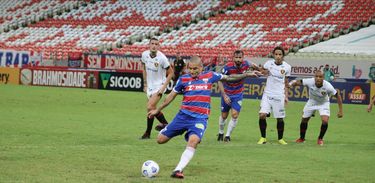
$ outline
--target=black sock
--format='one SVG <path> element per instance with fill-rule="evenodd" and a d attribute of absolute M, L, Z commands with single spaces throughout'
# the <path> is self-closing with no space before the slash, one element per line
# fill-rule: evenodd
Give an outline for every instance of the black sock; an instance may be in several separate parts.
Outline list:
<path fill-rule="evenodd" d="M 283 119 L 278 119 L 277 122 L 278 137 L 279 140 L 283 138 L 284 127 L 284 123 Z"/>
<path fill-rule="evenodd" d="M 305 136 L 308 125 L 308 123 L 305 123 L 301 122 L 300 127 L 300 137 L 301 139 L 305 139 Z"/>
<path fill-rule="evenodd" d="M 328 127 L 328 123 L 322 123 L 320 132 L 319 137 L 319 139 L 323 139 L 324 136 L 326 132 Z"/>
<path fill-rule="evenodd" d="M 154 120 L 154 117 L 151 118 L 147 117 L 147 126 L 146 133 L 150 134 L 151 132 Z"/>
<path fill-rule="evenodd" d="M 156 115 L 155 115 L 159 122 L 163 124 L 168 124 L 167 120 L 165 118 L 163 113 L 161 112 L 160 112 Z"/>
<path fill-rule="evenodd" d="M 259 119 L 259 126 L 261 134 L 262 137 L 265 138 L 266 138 L 266 132 L 267 124 L 266 119 Z"/>

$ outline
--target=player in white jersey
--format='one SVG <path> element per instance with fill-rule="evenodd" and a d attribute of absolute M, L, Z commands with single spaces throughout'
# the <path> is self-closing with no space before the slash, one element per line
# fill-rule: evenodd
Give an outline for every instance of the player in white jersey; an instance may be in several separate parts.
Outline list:
<path fill-rule="evenodd" d="M 284 145 L 288 144 L 283 140 L 284 125 L 285 109 L 285 105 L 288 101 L 288 81 L 287 77 L 290 76 L 291 70 L 291 66 L 283 60 L 285 53 L 283 47 L 276 47 L 273 51 L 273 55 L 274 59 L 267 61 L 263 66 L 264 71 L 263 74 L 268 75 L 264 91 L 261 102 L 259 114 L 259 126 L 261 134 L 261 138 L 259 139 L 258 144 L 264 144 L 267 142 L 266 137 L 266 132 L 267 124 L 266 119 L 268 114 L 273 113 L 273 117 L 277 119 L 278 141 L 280 144 Z"/>
<path fill-rule="evenodd" d="M 155 38 L 151 38 L 149 44 L 149 50 L 144 51 L 141 58 L 143 66 L 144 90 L 147 94 L 148 99 L 147 106 L 147 112 L 156 109 L 156 105 L 160 100 L 168 85 L 170 81 L 173 76 L 173 71 L 166 56 L 158 50 L 160 46 L 159 40 Z M 149 139 L 153 125 L 154 117 L 147 117 L 147 128 L 141 139 Z M 168 123 L 165 118 L 162 112 L 154 116 L 159 120 L 161 124 L 157 125 L 155 129 L 159 131 L 165 127 Z"/>
<path fill-rule="evenodd" d="M 343 117 L 342 104 L 342 100 L 341 96 L 332 85 L 328 82 L 324 80 L 324 75 L 322 71 L 317 71 L 314 78 L 305 79 L 299 80 L 294 80 L 289 83 L 290 86 L 294 86 L 303 85 L 309 87 L 309 98 L 303 110 L 303 114 L 300 126 L 300 138 L 295 141 L 298 143 L 303 143 L 305 140 L 305 134 L 308 126 L 308 122 L 310 118 L 315 111 L 319 111 L 321 118 L 322 122 L 319 136 L 317 142 L 318 145 L 323 145 L 323 138 L 325 134 L 328 127 L 328 122 L 330 114 L 330 103 L 329 98 L 334 95 L 337 97 L 337 101 L 339 109 L 337 116 L 339 118 Z"/>

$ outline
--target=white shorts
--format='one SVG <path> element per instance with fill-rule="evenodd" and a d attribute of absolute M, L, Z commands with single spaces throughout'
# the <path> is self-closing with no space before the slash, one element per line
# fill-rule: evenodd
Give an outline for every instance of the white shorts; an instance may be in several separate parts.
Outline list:
<path fill-rule="evenodd" d="M 316 104 L 308 102 L 307 102 L 303 110 L 303 118 L 307 118 L 311 117 L 314 112 L 315 111 L 319 111 L 320 116 L 330 116 L 330 103 L 328 102 L 326 102 L 322 104 Z"/>
<path fill-rule="evenodd" d="M 158 85 L 160 86 L 152 86 L 147 88 L 147 95 L 148 99 L 150 99 L 152 95 L 158 92 L 162 87 L 162 85 Z M 163 94 L 165 92 L 164 90 Z"/>
<path fill-rule="evenodd" d="M 260 110 L 259 113 L 273 113 L 273 117 L 276 118 L 285 118 L 285 96 L 269 96 L 265 94 L 263 94 L 260 106 Z"/>

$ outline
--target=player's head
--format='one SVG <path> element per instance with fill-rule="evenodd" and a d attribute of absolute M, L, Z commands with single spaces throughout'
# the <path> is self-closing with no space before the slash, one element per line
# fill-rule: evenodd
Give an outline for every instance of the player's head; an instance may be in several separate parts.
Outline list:
<path fill-rule="evenodd" d="M 159 40 L 158 39 L 153 37 L 153 38 L 150 39 L 149 44 L 149 48 L 151 53 L 156 55 L 156 53 L 158 50 L 160 46 Z"/>
<path fill-rule="evenodd" d="M 314 75 L 315 80 L 315 84 L 317 87 L 321 87 L 323 85 L 324 75 L 322 71 L 319 70 L 315 72 L 315 77 Z"/>
<path fill-rule="evenodd" d="M 234 63 L 238 66 L 240 66 L 243 61 L 244 53 L 242 50 L 236 50 L 233 54 L 233 59 Z"/>
<path fill-rule="evenodd" d="M 273 53 L 273 56 L 276 62 L 276 63 L 281 64 L 285 55 L 285 52 L 283 48 L 279 46 L 277 47 L 275 47 L 272 53 Z"/>
<path fill-rule="evenodd" d="M 200 57 L 196 56 L 193 56 L 189 62 L 188 64 L 188 68 L 189 72 L 192 76 L 194 78 L 198 76 L 202 71 L 203 69 L 203 65 L 201 60 Z"/>

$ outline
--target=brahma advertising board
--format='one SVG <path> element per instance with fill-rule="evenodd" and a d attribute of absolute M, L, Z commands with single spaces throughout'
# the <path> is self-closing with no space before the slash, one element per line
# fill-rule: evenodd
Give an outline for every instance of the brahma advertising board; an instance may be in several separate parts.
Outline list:
<path fill-rule="evenodd" d="M 22 69 L 21 72 L 20 79 L 22 84 L 26 85 L 47 86 L 69 87 L 86 88 L 87 86 L 87 81 L 88 75 L 86 71 L 81 71 L 59 70 L 52 70 L 46 69 L 48 70 L 40 69 Z"/>

